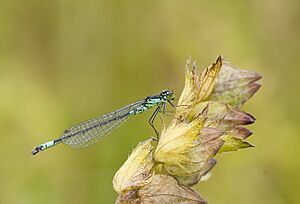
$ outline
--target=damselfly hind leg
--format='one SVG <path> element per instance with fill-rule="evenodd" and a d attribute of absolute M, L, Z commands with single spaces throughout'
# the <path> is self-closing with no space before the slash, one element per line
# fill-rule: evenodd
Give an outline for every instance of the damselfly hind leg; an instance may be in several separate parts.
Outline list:
<path fill-rule="evenodd" d="M 154 130 L 158 141 L 159 138 L 159 133 L 155 127 L 154 125 L 154 121 L 157 115 L 161 108 L 161 106 L 158 106 L 155 110 L 151 116 L 148 121 L 150 125 Z"/>

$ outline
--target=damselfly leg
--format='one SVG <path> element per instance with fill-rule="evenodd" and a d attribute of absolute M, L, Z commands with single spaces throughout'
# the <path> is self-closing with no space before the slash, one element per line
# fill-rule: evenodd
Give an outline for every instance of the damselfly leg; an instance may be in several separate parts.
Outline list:
<path fill-rule="evenodd" d="M 183 106 L 187 107 L 189 105 L 175 105 L 169 100 L 167 100 L 169 104 L 173 107 L 185 107 Z"/>
<path fill-rule="evenodd" d="M 179 119 L 175 117 L 172 115 L 166 114 L 170 112 L 173 113 L 175 112 L 173 111 L 167 111 L 166 108 L 166 103 L 163 103 L 163 104 L 157 107 L 151 116 L 148 121 L 150 125 L 153 129 L 154 130 L 156 135 L 156 139 L 155 140 L 159 141 L 159 133 L 156 128 L 154 124 L 154 122 L 156 118 L 158 113 L 162 113 L 162 114 L 172 118 L 178 119 L 179 121 Z M 173 106 L 171 107 L 175 107 L 177 106 L 173 105 L 169 100 L 168 102 Z"/>
<path fill-rule="evenodd" d="M 155 127 L 154 125 L 154 121 L 158 113 L 159 111 L 160 113 L 161 106 L 158 106 L 155 110 L 151 116 L 148 121 L 150 125 L 154 130 L 156 135 L 156 138 L 158 141 L 159 137 L 159 133 Z"/>

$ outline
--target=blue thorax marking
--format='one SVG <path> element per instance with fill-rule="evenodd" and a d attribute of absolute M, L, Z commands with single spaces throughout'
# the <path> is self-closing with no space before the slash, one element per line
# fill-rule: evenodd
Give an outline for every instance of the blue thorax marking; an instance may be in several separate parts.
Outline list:
<path fill-rule="evenodd" d="M 131 115 L 133 115 L 143 113 L 144 111 L 149 109 L 155 106 L 157 106 L 162 104 L 166 102 L 166 98 L 165 97 L 155 96 L 149 96 L 145 99 L 145 103 L 133 110 L 128 113 Z"/>

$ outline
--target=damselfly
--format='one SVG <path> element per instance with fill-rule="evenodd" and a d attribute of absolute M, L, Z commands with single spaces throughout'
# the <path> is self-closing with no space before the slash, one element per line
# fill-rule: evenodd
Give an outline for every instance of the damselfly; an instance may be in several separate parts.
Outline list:
<path fill-rule="evenodd" d="M 158 137 L 158 132 L 154 126 L 153 122 L 159 111 L 165 112 L 166 102 L 170 103 L 173 107 L 174 106 L 170 100 L 174 100 L 174 95 L 172 91 L 168 90 L 163 90 L 160 94 L 149 96 L 141 100 L 126 106 L 113 112 L 94 118 L 78 124 L 68 129 L 63 132 L 62 136 L 57 139 L 42 144 L 35 147 L 32 153 L 34 155 L 41 151 L 45 150 L 58 144 L 63 143 L 75 148 L 88 146 L 97 142 L 103 137 L 108 135 L 126 121 L 128 118 L 130 116 L 142 113 L 146 110 L 156 106 L 156 108 L 149 120 L 149 124 L 151 125 L 155 132 Z"/>

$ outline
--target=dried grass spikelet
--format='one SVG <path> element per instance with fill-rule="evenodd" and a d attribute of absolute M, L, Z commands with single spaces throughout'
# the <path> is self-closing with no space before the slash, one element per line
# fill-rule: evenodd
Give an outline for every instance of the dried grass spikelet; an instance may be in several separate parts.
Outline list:
<path fill-rule="evenodd" d="M 245 148 L 254 146 L 245 140 L 253 133 L 242 126 L 251 124 L 255 122 L 255 118 L 251 115 L 241 110 L 242 105 L 258 90 L 260 86 L 257 81 L 262 77 L 259 74 L 246 70 L 239 69 L 234 67 L 219 56 L 214 64 L 200 72 L 195 63 L 191 66 L 191 58 L 187 62 L 185 76 L 185 85 L 176 108 L 174 118 L 168 127 L 163 129 L 155 150 L 151 144 L 151 139 L 140 143 L 138 145 L 123 165 L 118 171 L 115 176 L 113 182 L 114 189 L 119 193 L 116 203 L 202 203 L 207 202 L 189 187 L 198 183 L 202 177 L 208 173 L 216 164 L 214 157 L 216 153 L 234 151 Z"/>
<path fill-rule="evenodd" d="M 161 204 L 166 203 L 176 203 L 176 204 L 180 203 L 185 204 L 183 203 L 196 204 L 205 204 L 208 202 L 202 198 L 199 194 L 192 189 L 186 186 L 182 185 L 175 179 L 171 176 L 158 174 L 153 177 L 153 178 L 149 184 L 150 185 L 146 185 L 139 190 L 139 196 L 142 204 L 153 203 L 157 203 Z"/>
<path fill-rule="evenodd" d="M 210 66 L 199 73 L 197 66 L 195 61 L 190 67 L 191 59 L 190 57 L 186 63 L 185 74 L 185 85 L 178 102 L 175 117 L 176 118 L 181 120 L 173 120 L 172 123 L 189 122 L 194 119 L 196 115 L 200 114 L 198 112 L 194 112 L 193 109 L 197 104 L 203 101 L 209 97 L 214 88 L 216 81 L 216 79 L 221 69 L 222 63 L 222 59 L 220 55 L 217 59 L 217 61 Z"/>
<path fill-rule="evenodd" d="M 165 204 L 169 203 L 180 204 L 187 204 L 185 203 L 194 204 L 207 204 L 207 201 L 202 198 L 199 194 L 189 187 L 182 185 L 175 179 L 171 176 L 159 174 L 155 174 L 152 178 L 150 183 L 141 187 L 138 191 L 134 192 L 137 194 L 125 197 L 123 194 L 119 195 L 116 201 L 116 204 L 157 204 Z"/>
<path fill-rule="evenodd" d="M 174 118 L 168 128 L 163 130 L 157 147 L 154 152 L 154 156 L 156 171 L 174 176 L 183 184 L 190 185 L 196 184 L 203 175 L 207 173 L 207 169 L 212 169 L 217 162 L 211 158 L 218 152 L 226 152 L 254 146 L 244 140 L 251 135 L 251 132 L 240 126 L 254 123 L 255 118 L 249 114 L 239 109 L 258 89 L 260 86 L 256 81 L 262 77 L 258 74 L 250 71 L 235 68 L 219 56 L 216 61 L 209 67 L 200 72 L 197 67 L 195 62 L 190 67 L 190 58 L 187 62 L 186 68 L 185 85 L 179 100 Z"/>
<path fill-rule="evenodd" d="M 234 107 L 240 107 L 256 93 L 261 86 L 257 81 L 263 77 L 258 73 L 243 69 L 236 68 L 227 61 L 223 60 L 222 67 L 218 77 L 217 78 L 216 86 L 214 88 L 208 100 L 213 101 L 219 101 Z"/>
<path fill-rule="evenodd" d="M 142 204 L 159 203 L 183 203 L 206 204 L 207 202 L 196 192 L 187 186 L 182 185 L 175 179 L 171 176 L 158 174 L 154 174 L 153 168 L 152 151 L 151 139 L 139 143 L 127 160 L 114 176 L 113 183 L 113 187 L 119 194 L 115 204 L 137 204 L 144 203 Z"/>
<path fill-rule="evenodd" d="M 120 194 L 126 195 L 130 195 L 135 192 L 135 190 L 144 185 L 149 183 L 151 180 L 151 178 L 154 174 L 153 168 L 154 162 L 152 158 L 152 153 L 153 147 L 151 143 L 152 139 L 147 140 L 139 143 L 137 147 L 133 151 L 127 160 L 117 172 L 114 177 L 113 182 L 113 189 Z"/>
<path fill-rule="evenodd" d="M 196 64 L 194 63 L 192 67 L 189 66 L 190 60 L 187 62 L 186 71 L 185 86 L 179 100 L 174 119 L 172 121 L 170 125 L 167 129 L 163 130 L 159 141 L 154 153 L 154 158 L 156 165 L 156 171 L 162 173 L 171 175 L 175 177 L 184 184 L 191 185 L 195 183 L 200 179 L 199 172 L 205 173 L 206 169 L 210 169 L 212 163 L 210 159 L 215 155 L 224 143 L 225 142 L 219 138 L 225 133 L 223 131 L 217 128 L 211 128 L 206 125 L 207 117 L 210 108 L 209 105 L 200 110 L 201 109 L 196 109 L 201 102 L 208 98 L 213 90 L 217 77 L 222 65 L 222 61 L 221 57 L 218 57 L 217 61 L 211 66 L 199 74 Z M 196 178 L 191 180 L 190 177 Z"/>

